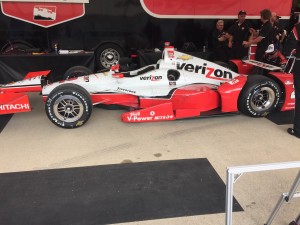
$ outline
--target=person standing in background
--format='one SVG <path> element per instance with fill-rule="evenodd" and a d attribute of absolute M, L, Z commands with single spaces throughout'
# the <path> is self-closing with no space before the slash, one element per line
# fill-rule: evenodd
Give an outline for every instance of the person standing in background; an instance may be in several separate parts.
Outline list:
<path fill-rule="evenodd" d="M 258 35 L 252 28 L 252 36 L 249 41 L 245 41 L 243 42 L 243 46 L 248 47 L 252 44 L 257 44 L 257 50 L 255 56 L 255 60 L 259 61 L 263 61 L 264 56 L 265 52 L 270 44 L 272 44 L 274 40 L 273 39 L 274 35 L 273 34 L 273 29 L 272 25 L 270 21 L 271 16 L 271 12 L 269 9 L 265 9 L 260 12 L 260 13 L 262 25 L 260 31 L 259 29 Z"/>
<path fill-rule="evenodd" d="M 213 56 L 213 60 L 216 61 L 228 62 L 229 58 L 229 54 L 228 41 L 230 36 L 224 29 L 224 21 L 222 20 L 218 20 L 212 34 L 212 38 Z"/>
<path fill-rule="evenodd" d="M 238 14 L 238 20 L 229 28 L 229 32 L 230 36 L 228 46 L 231 50 L 230 52 L 231 54 L 231 59 L 242 59 L 248 55 L 248 47 L 244 46 L 243 47 L 243 42 L 248 40 L 250 36 L 250 30 L 251 26 L 250 25 L 246 20 L 246 11 L 241 10 Z"/>
<path fill-rule="evenodd" d="M 272 12 L 272 15 L 270 21 L 273 27 L 274 37 L 276 44 L 278 45 L 279 50 L 282 50 L 282 44 L 286 36 L 286 32 L 279 24 L 279 20 L 280 16 L 278 16 L 276 12 Z"/>
<path fill-rule="evenodd" d="M 296 53 L 295 55 L 296 59 L 293 70 L 294 83 L 295 101 L 295 106 L 294 119 L 293 128 L 288 128 L 287 131 L 290 134 L 298 138 L 300 138 L 300 42 L 299 38 L 300 32 L 300 23 L 299 23 L 295 25 L 293 31 L 294 32 L 296 37 L 297 37 L 297 42 Z"/>

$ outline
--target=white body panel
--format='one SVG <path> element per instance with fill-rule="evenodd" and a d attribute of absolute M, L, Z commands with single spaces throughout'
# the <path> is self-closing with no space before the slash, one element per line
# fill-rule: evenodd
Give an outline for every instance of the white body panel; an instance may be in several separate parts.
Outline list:
<path fill-rule="evenodd" d="M 174 48 L 168 46 L 163 53 L 163 59 L 158 61 L 157 65 L 152 65 L 152 70 L 147 69 L 149 66 L 127 73 L 123 73 L 127 76 L 121 78 L 113 77 L 118 73 L 115 71 L 111 71 L 103 73 L 99 73 L 55 83 L 43 87 L 42 94 L 47 95 L 56 87 L 62 84 L 67 83 L 77 84 L 85 89 L 90 93 L 108 92 L 132 94 L 138 96 L 150 97 L 157 96 L 165 96 L 169 94 L 172 89 L 192 84 L 199 83 L 212 84 L 218 86 L 222 83 L 232 80 L 235 77 L 240 75 L 228 69 L 209 61 L 191 56 L 180 52 L 174 51 Z M 168 79 L 168 73 L 170 70 L 174 70 L 178 71 L 180 75 L 176 81 Z M 142 73 L 146 68 L 147 72 Z"/>

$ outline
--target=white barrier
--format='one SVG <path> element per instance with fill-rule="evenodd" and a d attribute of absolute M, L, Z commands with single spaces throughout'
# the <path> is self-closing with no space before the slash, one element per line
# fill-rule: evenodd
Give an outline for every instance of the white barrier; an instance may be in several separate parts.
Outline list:
<path fill-rule="evenodd" d="M 227 171 L 226 202 L 226 225 L 232 225 L 232 220 L 233 198 L 233 185 L 237 180 L 243 173 L 254 172 L 285 169 L 300 168 L 300 161 L 296 161 L 292 162 L 275 163 L 269 164 L 262 164 L 245 166 L 227 167 Z M 300 193 L 295 193 L 298 187 L 300 182 L 300 170 L 289 192 L 282 195 L 285 197 L 281 197 L 270 217 L 266 225 L 270 225 L 281 205 L 284 200 L 287 201 L 294 197 L 300 197 Z"/>

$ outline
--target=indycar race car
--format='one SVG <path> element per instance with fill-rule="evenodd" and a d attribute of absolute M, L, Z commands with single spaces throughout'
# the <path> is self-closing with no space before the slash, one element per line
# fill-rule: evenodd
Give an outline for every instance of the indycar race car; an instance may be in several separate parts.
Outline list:
<path fill-rule="evenodd" d="M 165 121 L 194 117 L 219 113 L 241 112 L 251 117 L 262 117 L 276 109 L 283 111 L 294 109 L 295 101 L 292 75 L 284 72 L 270 72 L 267 76 L 259 75 L 241 75 L 217 64 L 176 51 L 173 46 L 166 46 L 162 54 L 162 58 L 155 64 L 128 72 L 119 72 L 119 66 L 115 65 L 108 71 L 74 78 L 52 83 L 46 78 L 50 71 L 30 72 L 23 80 L 0 86 L 0 114 L 5 114 L 30 111 L 30 107 L 27 92 L 41 92 L 45 105 L 45 111 L 51 122 L 60 127 L 67 128 L 73 128 L 80 127 L 88 121 L 92 112 L 93 106 L 99 104 L 124 106 L 131 110 L 120 115 L 123 122 L 142 122 Z"/>

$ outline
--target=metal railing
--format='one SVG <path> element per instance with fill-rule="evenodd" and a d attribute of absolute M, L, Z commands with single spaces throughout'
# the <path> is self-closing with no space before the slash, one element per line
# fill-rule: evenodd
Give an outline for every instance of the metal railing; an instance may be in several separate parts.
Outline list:
<path fill-rule="evenodd" d="M 226 225 L 232 225 L 232 220 L 233 198 L 233 185 L 237 180 L 243 173 L 255 172 L 275 170 L 288 169 L 296 168 L 300 168 L 300 161 L 296 161 L 292 162 L 285 162 L 281 163 L 263 164 L 243 166 L 229 167 L 228 166 L 227 171 L 226 202 Z M 284 200 L 287 201 L 294 197 L 300 197 L 300 193 L 296 192 L 300 182 L 300 170 L 289 192 L 282 195 L 285 197 L 281 197 L 271 215 L 266 224 L 266 225 L 270 225 L 277 213 Z"/>

